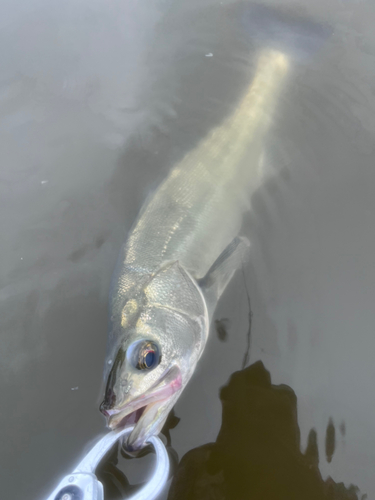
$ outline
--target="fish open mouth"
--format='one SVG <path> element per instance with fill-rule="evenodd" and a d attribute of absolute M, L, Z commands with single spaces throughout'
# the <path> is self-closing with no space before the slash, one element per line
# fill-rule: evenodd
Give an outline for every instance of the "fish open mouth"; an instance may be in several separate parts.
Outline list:
<path fill-rule="evenodd" d="M 112 429 L 121 429 L 132 425 L 136 425 L 146 410 L 148 405 L 145 405 L 132 411 L 128 413 L 129 409 L 126 407 L 121 410 L 107 410 L 103 412 L 107 418 L 107 426 Z"/>
<path fill-rule="evenodd" d="M 137 424 L 145 410 L 146 410 L 147 406 L 143 406 L 145 407 L 140 408 L 125 416 L 119 423 L 116 428 L 124 428 L 128 426 Z"/>
<path fill-rule="evenodd" d="M 151 430 L 155 429 L 159 423 L 164 421 L 168 414 L 169 410 L 169 402 L 172 396 L 179 392 L 182 386 L 182 382 L 180 370 L 174 366 L 154 385 L 147 391 L 139 396 L 117 408 L 101 410 L 107 419 L 107 426 L 112 429 L 124 428 L 131 425 L 136 425 L 128 441 L 132 441 L 132 436 L 143 436 L 146 438 Z"/>

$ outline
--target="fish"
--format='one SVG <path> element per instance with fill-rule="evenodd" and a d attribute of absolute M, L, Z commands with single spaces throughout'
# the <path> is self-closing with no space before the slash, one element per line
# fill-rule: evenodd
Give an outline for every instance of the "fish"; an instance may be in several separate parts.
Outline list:
<path fill-rule="evenodd" d="M 116 267 L 110 300 L 110 323 L 106 364 L 106 382 L 105 395 L 100 409 L 107 419 L 107 425 L 110 429 L 136 424 L 127 441 L 127 449 L 135 450 L 144 446 L 149 436 L 159 433 L 169 413 L 189 381 L 202 354 L 208 338 L 210 324 L 217 302 L 235 272 L 245 260 L 249 250 L 249 242 L 240 232 L 243 215 L 250 207 L 249 194 L 258 187 L 261 177 L 261 160 L 265 135 L 270 127 L 277 100 L 289 69 L 288 56 L 276 50 L 263 50 L 259 55 L 253 79 L 236 109 L 173 168 L 155 192 L 145 203 L 123 247 Z"/>
<path fill-rule="evenodd" d="M 114 429 L 135 425 L 124 446 L 129 450 L 138 450 L 146 444 L 149 437 L 160 432 L 170 412 L 190 380 L 206 346 L 212 318 L 218 301 L 234 274 L 249 257 L 250 241 L 240 233 L 244 213 L 250 209 L 251 196 L 264 180 L 263 157 L 267 135 L 272 125 L 282 91 L 291 72 L 292 62 L 308 58 L 331 33 L 322 24 L 305 21 L 284 12 L 274 15 L 260 4 L 242 12 L 241 21 L 247 30 L 259 34 L 258 54 L 252 79 L 232 112 L 216 126 L 172 168 L 156 190 L 146 199 L 121 251 L 114 271 L 109 303 L 109 330 L 104 372 L 105 389 L 100 411 L 105 415 L 108 427 Z"/>

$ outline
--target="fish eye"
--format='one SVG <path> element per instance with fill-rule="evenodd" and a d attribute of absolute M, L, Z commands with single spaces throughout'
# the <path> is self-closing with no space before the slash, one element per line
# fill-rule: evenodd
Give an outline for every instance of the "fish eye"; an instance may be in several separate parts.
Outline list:
<path fill-rule="evenodd" d="M 158 347 L 155 343 L 151 341 L 147 341 L 139 345 L 136 368 L 140 370 L 150 370 L 156 367 L 160 363 L 161 359 L 160 351 Z"/>

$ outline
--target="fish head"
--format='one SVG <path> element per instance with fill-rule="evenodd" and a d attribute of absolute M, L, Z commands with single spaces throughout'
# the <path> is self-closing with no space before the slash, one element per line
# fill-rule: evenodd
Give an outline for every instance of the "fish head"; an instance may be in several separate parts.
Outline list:
<path fill-rule="evenodd" d="M 192 375 L 203 348 L 203 340 L 207 333 L 208 319 L 206 314 L 191 314 L 191 311 L 177 309 L 170 306 L 170 299 L 167 306 L 150 301 L 143 304 L 136 316 L 136 321 L 128 328 L 124 329 L 112 346 L 113 359 L 108 359 L 105 396 L 100 408 L 101 412 L 106 416 L 108 428 L 114 429 L 136 424 L 134 429 L 127 439 L 126 448 L 133 451 L 144 446 L 150 436 L 159 433 L 170 411 Z"/>

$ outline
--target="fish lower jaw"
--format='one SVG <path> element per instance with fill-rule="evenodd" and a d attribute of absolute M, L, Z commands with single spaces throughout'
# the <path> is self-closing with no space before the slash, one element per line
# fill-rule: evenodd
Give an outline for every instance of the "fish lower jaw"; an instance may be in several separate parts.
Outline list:
<path fill-rule="evenodd" d="M 112 430 L 123 428 L 128 426 L 137 424 L 137 423 L 146 409 L 148 405 L 140 407 L 129 413 L 123 416 L 122 415 L 126 410 L 121 411 L 121 410 L 117 411 L 109 412 L 110 416 L 107 422 L 107 426 Z"/>
<path fill-rule="evenodd" d="M 150 392 L 144 394 L 130 401 L 119 408 L 110 409 L 103 411 L 107 419 L 107 425 L 110 429 L 123 428 L 129 423 L 137 423 L 141 416 L 146 413 L 151 406 L 155 407 L 155 403 L 159 407 L 171 398 L 175 394 L 181 390 L 182 386 L 182 379 L 180 370 L 176 367 L 173 367 L 166 372 L 157 386 L 151 388 Z"/>
<path fill-rule="evenodd" d="M 142 398 L 138 401 L 133 401 L 131 405 L 126 405 L 121 409 L 106 410 L 107 422 L 107 427 L 113 430 L 120 428 L 124 428 L 128 425 L 132 425 L 137 424 L 141 417 L 145 415 L 150 408 L 160 407 L 173 396 L 176 392 L 180 392 L 181 386 L 181 379 L 179 378 L 178 380 L 174 381 L 157 393 Z"/>
<path fill-rule="evenodd" d="M 108 421 L 107 426 L 112 430 L 122 429 L 131 426 L 135 426 L 127 441 L 123 443 L 124 448 L 129 452 L 134 452 L 142 448 L 146 445 L 148 436 L 155 433 L 152 430 L 152 422 L 154 419 L 155 410 L 163 406 L 170 399 L 168 398 L 154 401 L 131 412 L 123 416 L 126 410 L 118 413 Z M 169 412 L 166 414 L 161 416 L 162 424 L 163 424 Z M 149 421 L 151 416 L 151 422 L 145 425 L 145 419 Z M 156 433 L 160 432 L 159 428 Z"/>

